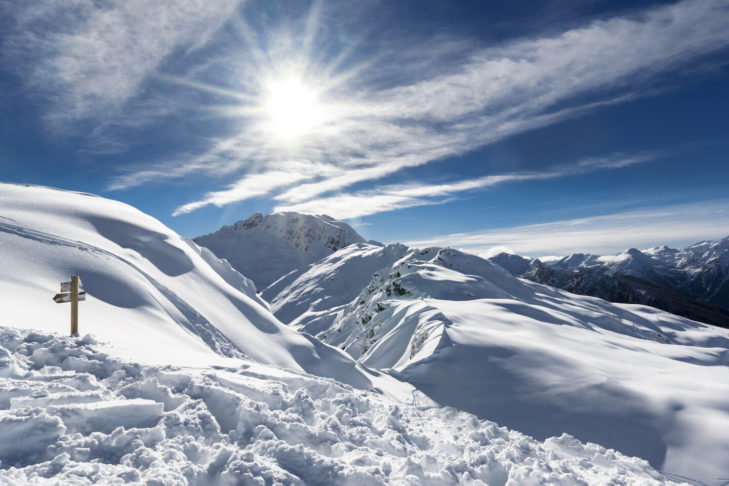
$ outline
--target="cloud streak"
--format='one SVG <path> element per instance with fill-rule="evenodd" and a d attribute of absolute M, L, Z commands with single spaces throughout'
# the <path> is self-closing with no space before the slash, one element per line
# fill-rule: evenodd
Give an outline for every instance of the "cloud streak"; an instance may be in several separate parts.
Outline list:
<path fill-rule="evenodd" d="M 193 50 L 204 45 L 232 13 L 239 2 L 235 0 L 208 2 L 189 0 L 150 2 L 143 0 L 120 0 L 104 2 L 94 2 L 87 0 L 48 0 L 37 2 L 24 2 L 22 8 L 18 5 L 7 14 L 14 16 L 15 25 L 3 46 L 3 58 L 14 63 L 25 80 L 28 90 L 44 97 L 48 105 L 45 117 L 57 129 L 70 122 L 91 119 L 97 120 L 118 112 L 127 102 L 139 94 L 146 79 L 156 71 L 164 60 L 177 49 Z"/>
<path fill-rule="evenodd" d="M 565 255 L 577 252 L 600 254 L 613 254 L 631 247 L 646 248 L 666 244 L 678 248 L 706 238 L 715 239 L 726 237 L 729 226 L 729 199 L 723 199 L 686 204 L 647 208 L 600 216 L 505 228 L 497 228 L 474 232 L 438 236 L 406 243 L 415 247 L 450 246 L 478 254 L 489 255 L 494 247 L 507 248 L 518 254 L 535 256 L 550 255 Z"/>
<path fill-rule="evenodd" d="M 443 184 L 425 184 L 419 183 L 386 185 L 375 189 L 315 199 L 287 205 L 282 204 L 275 207 L 275 211 L 292 211 L 317 214 L 326 214 L 339 219 L 350 219 L 412 207 L 445 203 L 462 192 L 486 189 L 493 186 L 505 183 L 552 179 L 583 174 L 598 170 L 617 169 L 654 160 L 658 156 L 646 153 L 629 156 L 618 154 L 602 158 L 586 158 L 575 164 L 559 166 L 548 171 L 512 173 L 486 176 Z M 280 199 L 285 199 L 286 193 Z"/>
<path fill-rule="evenodd" d="M 181 206 L 174 211 L 173 216 L 187 213 L 206 206 L 213 205 L 220 207 L 234 202 L 264 195 L 275 189 L 286 187 L 298 182 L 311 178 L 312 176 L 309 172 L 314 165 L 306 162 L 289 162 L 279 169 L 257 174 L 238 181 L 223 190 L 207 193 L 201 200 L 186 204 Z"/>
<path fill-rule="evenodd" d="M 503 45 L 470 50 L 457 62 L 428 66 L 418 57 L 419 70 L 402 67 L 405 79 L 395 86 L 375 90 L 360 86 L 355 90 L 343 85 L 325 94 L 334 114 L 330 123 L 300 142 L 296 149 L 298 157 L 319 163 L 305 183 L 275 196 L 280 207 L 306 209 L 335 204 L 352 205 L 360 199 L 336 193 L 358 183 L 377 180 L 406 168 L 465 153 L 516 134 L 580 115 L 604 105 L 624 102 L 652 92 L 651 84 L 665 74 L 699 62 L 702 56 L 729 47 L 729 7 L 726 2 L 707 0 L 686 0 L 628 17 L 597 21 L 555 36 L 516 41 Z M 280 150 L 252 127 L 244 129 L 229 141 L 227 163 L 238 160 L 243 172 L 241 181 L 258 177 L 267 170 L 275 170 L 281 159 Z M 405 199 L 380 191 L 372 195 L 370 212 L 397 201 L 403 206 L 423 203 L 417 199 Z M 242 168 L 253 159 L 260 169 L 254 174 Z M 422 79 L 423 72 L 439 74 Z M 212 166 L 220 162 L 211 154 Z M 386 69 L 375 64 L 370 70 Z"/>
<path fill-rule="evenodd" d="M 508 40 L 498 45 L 480 45 L 459 38 L 422 40 L 417 46 L 396 45 L 392 50 L 370 53 L 367 36 L 343 43 L 323 38 L 332 28 L 328 4 L 317 2 L 298 27 L 259 17 L 250 26 L 238 0 L 155 2 L 120 0 L 98 3 L 91 0 L 50 0 L 18 3 L 11 10 L 12 24 L 1 47 L 4 64 L 16 66 L 29 92 L 36 94 L 51 126 L 60 131 L 77 121 L 114 130 L 124 123 L 138 130 L 165 117 L 197 116 L 229 119 L 229 126 L 214 133 L 188 133 L 205 147 L 185 146 L 139 162 L 124 164 L 108 189 L 119 190 L 193 175 L 234 182 L 179 207 L 174 214 L 183 214 L 208 205 L 225 205 L 253 197 L 270 196 L 280 208 L 352 207 L 370 195 L 369 215 L 398 203 L 401 207 L 433 203 L 432 198 L 414 193 L 417 187 L 389 187 L 347 195 L 341 193 L 356 184 L 373 183 L 406 169 L 466 153 L 514 135 L 579 116 L 603 106 L 625 102 L 655 92 L 655 84 L 666 75 L 681 75 L 711 54 L 729 47 L 729 4 L 722 0 L 685 0 L 622 17 L 600 20 L 554 35 Z M 260 109 L 266 84 L 294 69 L 317 93 L 325 120 L 293 144 L 282 144 L 267 128 Z M 455 187 L 429 187 L 443 197 L 505 181 L 542 177 L 535 174 L 488 175 Z M 221 27 L 229 20 L 232 27 L 225 32 L 227 43 L 199 64 L 185 63 L 195 51 L 221 40 Z M 113 137 L 100 136 L 110 154 L 124 149 Z M 200 96 L 190 104 L 190 92 Z M 291 166 L 293 173 L 282 177 Z"/>

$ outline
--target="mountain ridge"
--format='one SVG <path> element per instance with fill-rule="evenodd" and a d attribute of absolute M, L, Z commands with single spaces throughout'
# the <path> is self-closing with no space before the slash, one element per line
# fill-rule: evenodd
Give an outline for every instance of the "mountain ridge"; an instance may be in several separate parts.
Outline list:
<path fill-rule="evenodd" d="M 99 197 L 90 201 L 87 195 L 39 186 L 0 184 L 0 244 L 4 258 L 0 271 L 0 291 L 13 303 L 3 308 L 3 322 L 46 331 L 67 331 L 68 310 L 51 301 L 60 283 L 75 275 L 80 275 L 87 298 L 79 307 L 81 332 L 94 334 L 111 345 L 111 352 L 148 363 L 224 365 L 231 359 L 249 358 L 291 370 L 321 373 L 363 388 L 372 387 L 368 373 L 341 352 L 284 325 L 271 313 L 269 305 L 256 294 L 254 283 L 207 250 L 182 237 L 151 216 L 123 203 Z"/>
<path fill-rule="evenodd" d="M 682 249 L 675 249 L 663 246 L 642 250 L 632 248 L 615 255 L 596 255 L 577 253 L 553 260 L 545 261 L 504 253 L 492 256 L 490 260 L 508 270 L 514 275 L 582 295 L 589 295 L 616 302 L 637 303 L 654 306 L 682 316 L 729 328 L 729 237 L 715 241 L 702 241 Z"/>

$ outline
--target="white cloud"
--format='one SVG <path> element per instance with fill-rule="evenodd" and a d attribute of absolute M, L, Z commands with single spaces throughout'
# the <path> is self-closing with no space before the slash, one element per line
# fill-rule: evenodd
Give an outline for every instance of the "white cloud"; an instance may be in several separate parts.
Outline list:
<path fill-rule="evenodd" d="M 208 148 L 200 153 L 164 154 L 154 163 L 125 164 L 109 188 L 120 189 L 196 174 L 208 178 L 237 177 L 239 182 L 183 206 L 188 211 L 210 204 L 225 205 L 251 196 L 252 191 L 234 189 L 258 187 L 257 195 L 273 195 L 281 207 L 314 207 L 327 202 L 357 203 L 356 198 L 330 195 L 358 183 L 379 180 L 400 170 L 468 152 L 522 132 L 574 117 L 608 104 L 620 103 L 653 92 L 652 82 L 666 73 L 679 73 L 699 63 L 705 55 L 729 47 L 729 4 L 722 0 L 688 0 L 643 11 L 639 14 L 598 21 L 555 35 L 512 40 L 501 45 L 481 46 L 462 39 L 425 39 L 415 48 L 397 46 L 353 67 L 351 60 L 360 56 L 356 41 L 343 46 L 340 55 L 315 51 L 330 25 L 323 25 L 328 5 L 317 2 L 299 35 L 292 27 L 273 25 L 247 27 L 237 13 L 238 0 L 215 1 L 187 0 L 149 2 L 144 0 L 47 0 L 39 2 L 17 2 L 11 12 L 14 28 L 3 35 L 2 62 L 16 66 L 30 92 L 37 94 L 49 121 L 58 129 L 80 120 L 105 120 L 113 127 L 120 110 L 129 109 L 125 122 L 139 128 L 162 115 L 171 116 L 179 106 L 158 89 L 146 90 L 148 83 L 173 83 L 176 90 L 191 89 L 228 97 L 234 106 L 204 107 L 207 117 L 214 111 L 233 118 L 229 132 L 211 137 Z M 316 130 L 292 145 L 282 144 L 265 131 L 257 109 L 262 83 L 292 66 L 302 66 L 308 83 L 317 88 L 328 119 Z M 185 54 L 206 44 L 229 17 L 239 26 L 240 41 L 226 47 L 204 65 L 191 66 L 184 63 Z M 312 161 L 295 188 L 286 190 L 287 184 L 257 185 L 261 179 L 291 159 Z M 394 201 L 402 206 L 432 203 L 413 186 L 407 195 L 377 192 L 371 200 L 369 211 L 381 210 Z M 241 80 L 239 93 L 227 79 L 224 86 L 212 86 L 203 80 L 217 78 L 222 63 Z M 449 193 L 489 185 L 489 177 L 462 183 L 461 188 L 440 188 Z M 104 151 L 117 152 L 123 148 L 114 137 L 104 138 Z M 175 73 L 159 72 L 168 60 L 179 61 Z"/>
<path fill-rule="evenodd" d="M 348 219 L 417 206 L 441 204 L 451 200 L 446 198 L 454 196 L 462 192 L 483 189 L 504 183 L 534 180 L 544 180 L 587 173 L 596 170 L 615 169 L 654 160 L 657 155 L 647 154 L 639 154 L 628 156 L 617 154 L 601 158 L 593 157 L 581 160 L 577 164 L 560 166 L 547 171 L 514 173 L 494 175 L 442 184 L 426 184 L 416 183 L 387 185 L 373 189 L 292 203 L 275 206 L 275 211 L 293 211 L 314 214 L 326 214 L 339 219 Z M 278 197 L 285 199 L 289 193 L 294 194 L 300 190 L 300 186 Z M 289 198 L 297 202 L 297 198 Z"/>
<path fill-rule="evenodd" d="M 377 94 L 384 101 L 375 107 L 387 111 L 390 116 L 420 120 L 424 119 L 448 122 L 483 115 L 484 108 L 516 120 L 525 113 L 530 115 L 571 96 L 592 90 L 623 86 L 678 67 L 685 61 L 727 46 L 729 42 L 727 15 L 729 8 L 724 1 L 699 0 L 683 2 L 645 12 L 639 16 L 598 21 L 584 27 L 571 30 L 558 36 L 517 42 L 503 47 L 490 48 L 474 53 L 462 67 L 454 72 L 434 77 L 409 86 L 397 87 Z"/>
<path fill-rule="evenodd" d="M 48 119 L 57 126 L 81 119 L 102 118 L 116 112 L 140 91 L 142 84 L 175 49 L 194 49 L 203 45 L 232 13 L 239 0 L 204 2 L 197 0 L 151 1 L 141 0 L 116 0 L 101 2 L 86 0 L 47 0 L 36 2 L 25 2 L 12 12 L 16 25 L 14 31 L 8 33 L 3 48 L 4 58 L 14 63 L 23 76 L 29 90 L 45 97 Z"/>
<path fill-rule="evenodd" d="M 290 185 L 309 178 L 310 175 L 296 170 L 297 163 L 291 163 L 281 170 L 274 170 L 250 176 L 231 185 L 227 189 L 206 194 L 202 200 L 186 204 L 174 210 L 173 216 L 184 214 L 209 205 L 222 206 L 230 203 L 264 195 L 272 190 Z"/>
<path fill-rule="evenodd" d="M 480 257 L 487 259 L 492 257 L 503 253 L 512 254 L 517 254 L 514 250 L 507 246 L 494 246 L 479 254 Z"/>
<path fill-rule="evenodd" d="M 641 209 L 600 216 L 505 228 L 498 228 L 466 233 L 437 236 L 423 240 L 407 242 L 407 244 L 418 247 L 437 246 L 451 246 L 479 254 L 487 254 L 495 247 L 507 247 L 518 254 L 535 256 L 546 255 L 565 255 L 577 252 L 600 254 L 612 254 L 632 247 L 646 248 L 664 245 L 682 247 L 704 239 L 719 239 L 729 235 L 729 199 Z"/>
<path fill-rule="evenodd" d="M 663 74 L 681 72 L 686 66 L 695 65 L 707 54 L 729 47 L 729 3 L 716 0 L 685 0 L 678 3 L 648 10 L 636 15 L 599 21 L 554 36 L 513 41 L 505 45 L 468 49 L 459 60 L 449 59 L 446 64 L 440 56 L 431 65 L 421 56 L 409 56 L 405 51 L 399 58 L 402 74 L 396 87 L 368 88 L 361 79 L 356 89 L 344 83 L 328 83 L 327 79 L 319 80 L 321 85 L 336 84 L 334 89 L 322 93 L 331 117 L 325 125 L 299 142 L 295 148 L 296 156 L 319 163 L 308 182 L 275 197 L 280 207 L 305 209 L 323 206 L 358 204 L 358 199 L 348 195 L 320 196 L 342 190 L 356 183 L 379 180 L 404 168 L 417 166 L 446 157 L 459 155 L 518 133 L 577 116 L 606 104 L 620 103 L 652 92 L 651 82 Z M 278 163 L 281 147 L 270 143 L 252 124 L 230 140 L 229 168 L 237 166 L 242 173 L 252 160 L 259 164 L 259 171 Z M 359 211 L 340 210 L 340 214 L 371 214 L 395 202 L 402 207 L 425 203 L 413 195 L 406 197 L 376 191 L 359 193 L 371 198 L 367 207 Z M 368 71 L 395 70 L 392 65 L 382 66 L 375 64 Z M 198 160 L 185 167 L 194 171 L 201 165 Z M 213 165 L 220 162 L 215 154 L 210 154 Z M 411 69 L 405 59 L 416 64 L 419 69 Z M 489 185 L 483 179 L 473 184 Z"/>

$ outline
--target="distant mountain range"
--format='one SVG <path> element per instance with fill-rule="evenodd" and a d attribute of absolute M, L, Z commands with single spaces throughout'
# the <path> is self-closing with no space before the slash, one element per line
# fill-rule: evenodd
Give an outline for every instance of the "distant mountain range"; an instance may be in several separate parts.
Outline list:
<path fill-rule="evenodd" d="M 674 249 L 663 246 L 642 251 L 634 248 L 613 256 L 601 256 L 577 253 L 557 260 L 542 261 L 505 253 L 499 254 L 489 259 L 516 276 L 578 294 L 594 296 L 615 302 L 644 304 L 699 321 L 729 328 L 729 237 L 716 241 L 704 241 L 682 249 Z"/>

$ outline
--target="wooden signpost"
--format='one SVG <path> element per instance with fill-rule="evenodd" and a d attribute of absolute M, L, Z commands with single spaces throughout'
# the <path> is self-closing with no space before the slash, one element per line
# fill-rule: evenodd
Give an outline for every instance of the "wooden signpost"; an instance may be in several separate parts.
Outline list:
<path fill-rule="evenodd" d="M 86 293 L 80 290 L 81 286 L 81 279 L 77 276 L 71 276 L 71 282 L 61 282 L 61 293 L 56 294 L 52 299 L 57 303 L 62 303 L 71 302 L 71 335 L 78 335 L 78 302 L 85 300 Z"/>

